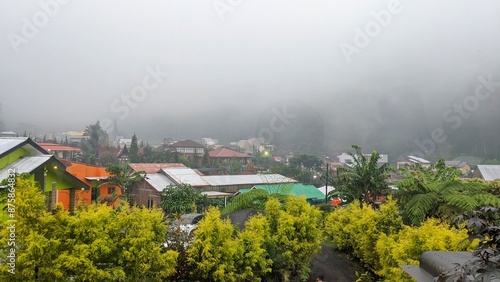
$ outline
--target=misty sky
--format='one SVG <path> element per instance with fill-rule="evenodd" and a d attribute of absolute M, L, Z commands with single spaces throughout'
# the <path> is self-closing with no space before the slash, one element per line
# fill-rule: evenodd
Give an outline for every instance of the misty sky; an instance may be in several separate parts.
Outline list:
<path fill-rule="evenodd" d="M 493 81 L 500 81 L 500 1 L 354 1 L 265 1 L 261 0 L 147 1 L 58 1 L 52 0 L 28 1 L 0 1 L 0 87 L 1 117 L 7 130 L 28 130 L 57 132 L 82 129 L 98 120 L 117 120 L 119 129 L 127 134 L 137 133 L 145 139 L 217 137 L 225 141 L 255 136 L 270 123 L 261 120 L 274 110 L 295 107 L 295 118 L 311 119 L 300 124 L 317 125 L 325 144 L 356 142 L 367 142 L 380 128 L 414 126 L 410 139 L 428 139 L 433 128 L 445 126 L 442 113 L 469 95 L 473 95 L 479 76 L 493 75 Z M 355 37 L 360 29 L 364 34 L 372 27 L 368 42 L 356 45 Z M 135 88 L 137 98 L 128 104 L 122 101 L 124 95 L 130 97 Z M 347 57 L 341 46 L 350 46 L 357 51 Z"/>

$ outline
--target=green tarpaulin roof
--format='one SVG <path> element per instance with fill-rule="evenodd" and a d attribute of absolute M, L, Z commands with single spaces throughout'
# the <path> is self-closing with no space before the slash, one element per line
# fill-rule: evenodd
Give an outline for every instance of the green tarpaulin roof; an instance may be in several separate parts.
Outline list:
<path fill-rule="evenodd" d="M 294 184 L 263 184 L 261 185 L 255 185 L 252 189 L 257 189 L 261 189 L 266 191 L 271 194 L 276 193 L 286 194 L 287 195 L 304 196 L 308 199 L 324 199 L 325 195 L 317 189 L 314 185 Z M 249 192 L 251 189 L 242 189 L 238 192 L 243 193 Z"/>

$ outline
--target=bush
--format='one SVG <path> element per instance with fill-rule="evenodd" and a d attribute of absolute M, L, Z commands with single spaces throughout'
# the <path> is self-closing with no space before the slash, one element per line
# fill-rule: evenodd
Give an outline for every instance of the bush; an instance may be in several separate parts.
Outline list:
<path fill-rule="evenodd" d="M 345 208 L 337 209 L 327 217 L 325 224 L 325 231 L 332 239 L 337 248 L 346 251 L 352 251 L 355 257 L 365 264 L 365 267 L 374 271 L 379 268 L 379 258 L 374 250 L 378 239 L 381 234 L 390 234 L 397 233 L 402 227 L 402 221 L 395 203 L 391 198 L 386 203 L 382 204 L 380 210 L 373 209 L 370 205 L 366 204 L 361 208 L 358 202 L 354 202 L 350 204 Z"/>
<path fill-rule="evenodd" d="M 409 281 L 411 278 L 398 265 L 419 265 L 419 259 L 421 254 L 426 251 L 468 251 L 472 250 L 477 242 L 470 243 L 467 239 L 468 237 L 467 230 L 450 227 L 446 224 L 436 219 L 428 219 L 422 223 L 421 227 L 413 227 L 405 226 L 399 233 L 390 235 L 382 234 L 379 238 L 376 245 L 376 253 L 379 258 L 380 268 L 376 273 L 384 278 L 384 281 Z"/>
<path fill-rule="evenodd" d="M 0 281 L 117 281 L 121 280 L 136 281 L 140 280 L 151 281 L 162 281 L 174 273 L 177 253 L 172 251 L 161 253 L 161 247 L 165 234 L 165 226 L 162 221 L 164 216 L 160 209 L 129 209 L 116 210 L 104 205 L 90 205 L 77 210 L 73 216 L 58 206 L 52 215 L 45 210 L 45 199 L 33 181 L 18 179 L 16 187 L 16 242 L 16 262 L 15 275 L 10 274 L 5 263 L 0 266 Z M 0 245 L 7 248 L 8 230 L 3 227 L 0 231 Z M 5 259 L 5 250 L 0 260 Z"/>

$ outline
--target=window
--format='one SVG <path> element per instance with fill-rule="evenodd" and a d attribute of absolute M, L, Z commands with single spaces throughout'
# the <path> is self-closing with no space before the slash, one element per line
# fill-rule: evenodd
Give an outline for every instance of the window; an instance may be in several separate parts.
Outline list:
<path fill-rule="evenodd" d="M 108 187 L 108 194 L 113 194 L 115 191 L 116 190 L 115 187 Z"/>

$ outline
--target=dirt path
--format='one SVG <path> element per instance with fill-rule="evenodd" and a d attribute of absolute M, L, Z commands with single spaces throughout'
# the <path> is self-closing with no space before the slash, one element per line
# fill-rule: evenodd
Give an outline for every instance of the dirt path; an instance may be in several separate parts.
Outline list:
<path fill-rule="evenodd" d="M 318 275 L 324 275 L 325 279 L 325 282 L 332 282 L 336 281 L 349 282 L 355 282 L 357 278 L 355 274 L 356 271 L 361 272 L 359 268 L 353 263 L 348 260 L 328 246 L 322 245 L 321 251 L 313 257 L 311 268 L 311 273 L 310 277 L 308 281 L 313 282 Z"/>

